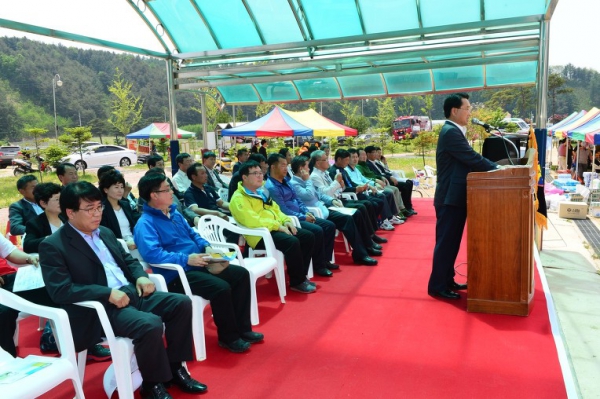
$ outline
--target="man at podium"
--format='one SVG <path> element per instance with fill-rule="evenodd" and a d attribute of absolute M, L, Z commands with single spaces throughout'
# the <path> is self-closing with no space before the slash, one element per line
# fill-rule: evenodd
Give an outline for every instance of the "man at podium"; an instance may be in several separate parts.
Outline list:
<path fill-rule="evenodd" d="M 459 284 L 454 281 L 454 266 L 461 242 L 467 215 L 467 176 L 469 172 L 476 171 L 482 172 L 500 168 L 497 164 L 485 158 L 473 150 L 466 137 L 467 126 L 472 108 L 469 101 L 469 95 L 465 93 L 456 93 L 447 97 L 444 102 L 444 113 L 447 120 L 441 130 L 438 141 L 436 153 L 437 173 L 437 182 L 434 200 L 437 221 L 436 226 L 436 244 L 434 249 L 432 270 L 428 285 L 428 294 L 432 296 L 447 299 L 460 299 L 460 295 L 455 291 L 467 289 L 467 284 Z"/>

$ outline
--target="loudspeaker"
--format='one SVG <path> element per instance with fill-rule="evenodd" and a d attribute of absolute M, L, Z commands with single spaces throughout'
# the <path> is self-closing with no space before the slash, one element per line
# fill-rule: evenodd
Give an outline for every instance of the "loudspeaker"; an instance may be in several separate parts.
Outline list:
<path fill-rule="evenodd" d="M 519 137 L 511 136 L 497 137 L 499 136 L 490 136 L 484 140 L 482 151 L 482 156 L 494 162 L 504 159 L 511 158 L 519 158 L 520 154 L 516 151 L 514 146 L 518 149 L 520 148 L 520 141 Z M 505 141 L 508 140 L 514 144 L 513 146 L 510 142 Z"/>

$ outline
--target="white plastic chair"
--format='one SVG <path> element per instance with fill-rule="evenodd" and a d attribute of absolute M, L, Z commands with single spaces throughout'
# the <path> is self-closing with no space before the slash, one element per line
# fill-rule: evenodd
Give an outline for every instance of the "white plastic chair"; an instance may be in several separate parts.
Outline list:
<path fill-rule="evenodd" d="M 415 175 L 415 179 L 419 180 L 419 185 L 425 189 L 427 189 L 431 188 L 431 187 L 427 180 L 427 174 L 425 170 L 419 170 L 417 169 L 413 166 L 412 168 Z"/>
<path fill-rule="evenodd" d="M 192 306 L 193 310 L 192 315 L 192 334 L 194 345 L 196 360 L 201 361 L 206 359 L 206 349 L 204 329 L 204 308 L 210 304 L 209 300 L 197 295 L 193 294 L 190 287 L 184 270 L 180 265 L 171 263 L 155 264 L 150 263 L 150 266 L 175 271 L 178 273 L 184 292 L 192 301 Z"/>
<path fill-rule="evenodd" d="M 274 272 L 280 296 L 281 302 L 285 304 L 285 298 L 286 292 L 283 262 L 278 262 L 276 254 L 273 248 L 266 247 L 265 253 L 266 257 L 254 257 L 244 258 L 238 245 L 226 242 L 224 235 L 225 230 L 242 235 L 253 235 L 256 233 L 254 229 L 249 229 L 234 225 L 223 219 L 215 216 L 205 215 L 199 221 L 198 226 L 198 230 L 202 237 L 208 241 L 213 248 L 218 248 L 227 251 L 235 251 L 237 259 L 231 263 L 236 263 L 248 270 L 250 275 L 251 293 L 251 322 L 253 326 L 259 324 L 259 318 L 256 288 L 256 283 L 259 278 L 268 274 Z M 267 230 L 265 234 L 270 235 Z"/>
<path fill-rule="evenodd" d="M 95 301 L 85 301 L 76 303 L 77 305 L 94 309 L 97 313 L 105 335 L 105 340 L 102 344 L 108 344 L 111 352 L 112 363 L 105 372 L 103 380 L 104 391 L 109 399 L 114 392 L 116 388 L 119 392 L 119 398 L 133 398 L 133 393 L 141 385 L 142 379 L 133 350 L 133 344 L 131 339 L 122 337 L 115 336 L 111 325 L 103 305 L 99 302 Z M 85 369 L 87 354 L 87 349 L 77 354 L 80 379 L 84 380 Z M 166 284 L 164 279 L 161 275 L 155 274 L 149 274 L 149 279 L 154 282 L 158 291 L 166 291 Z M 130 252 L 124 240 L 118 239 L 126 252 Z"/>
<path fill-rule="evenodd" d="M 429 181 L 429 184 L 433 187 L 435 187 L 436 183 L 437 176 L 436 175 L 436 169 L 428 165 L 427 164 L 424 168 L 426 173 L 426 177 L 425 179 Z"/>
<path fill-rule="evenodd" d="M 4 289 L 0 289 L 0 303 L 16 310 L 48 319 L 53 323 L 53 330 L 60 352 L 60 357 L 36 356 L 30 355 L 25 358 L 25 364 L 32 362 L 50 363 L 50 365 L 11 383 L 3 383 L 0 388 L 2 392 L 1 396 L 5 399 L 25 399 L 38 397 L 67 380 L 71 380 L 74 387 L 76 398 L 85 398 L 78 373 L 75 352 L 70 325 L 67 314 L 63 309 L 46 307 L 32 303 Z M 19 362 L 0 347 L 0 364 L 3 371 L 18 371 L 19 366 L 15 363 Z"/>

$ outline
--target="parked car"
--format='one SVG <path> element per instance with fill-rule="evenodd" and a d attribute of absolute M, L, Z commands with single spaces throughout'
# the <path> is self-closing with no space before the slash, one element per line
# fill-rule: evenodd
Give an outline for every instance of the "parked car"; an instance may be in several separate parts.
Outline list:
<path fill-rule="evenodd" d="M 114 145 L 95 145 L 84 148 L 83 157 L 82 159 L 79 152 L 75 152 L 60 160 L 63 162 L 68 162 L 73 164 L 80 170 L 91 168 L 97 168 L 106 165 L 125 167 L 137 163 L 137 155 L 135 151 L 122 147 Z"/>
<path fill-rule="evenodd" d="M 19 155 L 21 150 L 20 146 L 0 146 L 0 169 L 4 169 L 8 166 L 12 165 L 12 162 L 15 156 Z"/>

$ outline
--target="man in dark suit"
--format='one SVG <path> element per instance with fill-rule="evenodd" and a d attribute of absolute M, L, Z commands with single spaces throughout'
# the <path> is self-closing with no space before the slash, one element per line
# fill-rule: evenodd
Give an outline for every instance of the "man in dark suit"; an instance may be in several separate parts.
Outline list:
<path fill-rule="evenodd" d="M 208 175 L 208 179 L 207 184 L 218 190 L 223 188 L 228 189 L 229 185 L 221 179 L 218 172 L 215 168 L 216 162 L 216 154 L 213 152 L 205 152 L 202 157 L 203 165 L 206 170 Z"/>
<path fill-rule="evenodd" d="M 239 169 L 243 163 L 247 161 L 249 156 L 248 149 L 246 148 L 239 148 L 236 155 L 238 160 L 234 165 L 232 170 L 232 174 L 235 174 Z"/>
<path fill-rule="evenodd" d="M 374 146 L 366 146 L 365 150 L 367 157 L 366 166 L 374 173 L 387 181 L 391 185 L 395 186 L 400 192 L 405 209 L 402 213 L 407 217 L 409 217 L 418 214 L 412 207 L 412 197 L 413 183 L 411 180 L 401 181 L 394 177 L 389 170 L 386 170 L 382 163 L 379 162 L 381 148 Z"/>
<path fill-rule="evenodd" d="M 436 244 L 434 249 L 432 270 L 428 286 L 428 295 L 449 299 L 459 299 L 460 295 L 454 291 L 468 288 L 465 284 L 459 284 L 454 281 L 454 264 L 459 251 L 467 214 L 467 176 L 470 171 L 487 171 L 499 168 L 499 166 L 475 152 L 466 139 L 466 127 L 470 118 L 471 107 L 468 94 L 464 93 L 456 93 L 447 97 L 444 103 L 444 113 L 447 120 L 440 133 L 438 141 L 436 154 L 437 172 L 437 184 L 435 193 L 434 204 L 437 219 L 436 226 Z"/>
<path fill-rule="evenodd" d="M 40 244 L 40 262 L 47 291 L 54 302 L 62 306 L 69 313 L 75 347 L 79 351 L 98 341 L 102 331 L 94 313 L 73 303 L 88 300 L 99 301 L 105 308 L 113 329 L 117 335 L 133 339 L 134 350 L 143 380 L 141 392 L 143 398 L 171 398 L 162 383 L 172 382 L 185 392 L 200 393 L 207 390 L 206 386 L 191 378 L 182 363 L 193 358 L 191 332 L 192 301 L 185 295 L 171 293 L 155 292 L 155 287 L 140 264 L 124 250 L 110 230 L 100 225 L 103 208 L 99 189 L 88 182 L 71 183 L 63 189 L 60 198 L 61 211 L 67 216 L 68 222 Z M 167 345 L 166 349 L 163 343 L 163 322 Z"/>
<path fill-rule="evenodd" d="M 43 213 L 43 209 L 35 202 L 33 192 L 38 182 L 35 176 L 28 174 L 18 179 L 17 184 L 17 188 L 19 192 L 23 197 L 22 199 L 11 204 L 10 203 L 9 210 L 10 234 L 15 236 L 24 234 L 26 230 L 26 226 L 27 222 L 33 219 L 38 215 Z"/>

